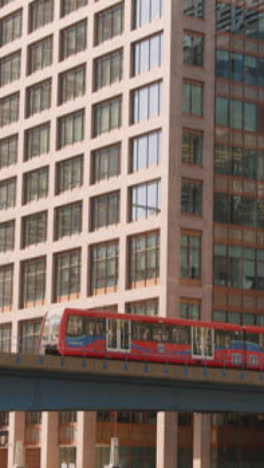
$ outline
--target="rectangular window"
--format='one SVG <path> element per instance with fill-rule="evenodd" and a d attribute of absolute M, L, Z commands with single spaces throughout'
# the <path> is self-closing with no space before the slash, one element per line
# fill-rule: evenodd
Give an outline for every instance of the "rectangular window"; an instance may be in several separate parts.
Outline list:
<path fill-rule="evenodd" d="M 129 238 L 129 270 L 128 287 L 130 288 L 145 287 L 159 283 L 160 270 L 159 266 L 160 248 L 160 236 L 159 232 L 151 232 L 143 234 Z"/>
<path fill-rule="evenodd" d="M 0 59 L 0 87 L 19 79 L 20 78 L 21 58 L 21 52 L 20 50 L 11 54 Z"/>
<path fill-rule="evenodd" d="M 84 139 L 84 133 L 85 113 L 83 109 L 76 112 L 63 116 L 58 119 L 58 142 L 57 149 L 60 149 L 67 145 L 71 145 Z"/>
<path fill-rule="evenodd" d="M 182 232 L 181 237 L 181 277 L 184 279 L 190 279 L 199 280 L 201 277 L 201 233 L 191 233 L 193 234 Z"/>
<path fill-rule="evenodd" d="M 37 319 L 33 320 L 28 320 L 20 322 L 19 327 L 19 337 L 18 348 L 19 352 L 23 353 L 34 354 L 38 354 L 39 337 L 40 333 L 41 323 L 41 319 Z"/>
<path fill-rule="evenodd" d="M 13 178 L 7 179 L 0 182 L 0 210 L 6 210 L 6 209 L 14 207 L 16 203 L 16 179 L 15 177 Z"/>
<path fill-rule="evenodd" d="M 53 0 L 35 0 L 29 4 L 29 31 L 30 33 L 43 26 L 53 21 Z"/>
<path fill-rule="evenodd" d="M 23 204 L 26 204 L 33 200 L 38 200 L 38 199 L 47 197 L 48 191 L 48 187 L 49 169 L 47 166 L 40 169 L 35 170 L 24 174 L 23 179 Z"/>
<path fill-rule="evenodd" d="M 119 3 L 111 7 L 96 14 L 95 19 L 95 45 L 99 45 L 99 44 L 116 36 L 122 34 L 123 30 L 123 17 L 124 13 L 123 9 L 124 9 L 123 3 Z"/>
<path fill-rule="evenodd" d="M 88 0 L 61 0 L 61 17 L 65 16 L 78 9 L 88 4 Z"/>
<path fill-rule="evenodd" d="M 91 199 L 91 230 L 93 231 L 102 227 L 119 223 L 120 209 L 120 195 L 119 191 L 116 191 L 99 196 Z"/>
<path fill-rule="evenodd" d="M 6 323 L 0 325 L 0 352 L 3 353 L 10 353 L 11 351 L 11 346 L 12 328 L 12 324 L 6 324 Z M 7 419 L 5 423 L 2 418 L 0 425 L 1 427 L 6 426 L 8 426 L 8 412 L 7 415 Z"/>
<path fill-rule="evenodd" d="M 115 51 L 100 57 L 94 60 L 94 92 L 106 86 L 110 85 L 114 83 L 122 80 L 123 70 L 123 50 L 122 49 Z"/>
<path fill-rule="evenodd" d="M 148 300 L 141 301 L 135 302 L 133 302 L 126 304 L 126 313 L 133 315 L 141 315 L 154 316 L 158 316 L 159 314 L 159 300 L 157 299 L 150 299 Z"/>
<path fill-rule="evenodd" d="M 93 110 L 93 136 L 95 137 L 104 133 L 120 127 L 122 123 L 122 97 L 118 96 L 107 101 L 101 102 L 94 105 Z"/>
<path fill-rule="evenodd" d="M 18 140 L 18 136 L 19 135 L 15 134 L 0 140 L 0 169 L 4 168 L 16 163 L 17 161 Z"/>
<path fill-rule="evenodd" d="M 200 301 L 196 300 L 181 299 L 180 307 L 179 312 L 179 316 L 181 319 L 200 320 L 200 312 L 201 306 Z"/>
<path fill-rule="evenodd" d="M 220 126 L 229 127 L 233 129 L 243 130 L 251 132 L 257 132 L 259 126 L 258 117 L 258 113 L 259 109 L 257 104 L 239 100 L 235 99 L 230 99 L 223 97 L 218 96 L 216 99 L 216 125 Z"/>
<path fill-rule="evenodd" d="M 131 110 L 132 108 L 131 123 L 133 124 L 160 115 L 161 111 L 162 103 L 162 82 L 156 82 L 142 87 L 132 91 L 131 96 Z"/>
<path fill-rule="evenodd" d="M 181 212 L 184 214 L 190 214 L 200 216 L 202 215 L 202 182 L 198 181 L 191 181 L 184 179 L 182 181 L 181 205 Z"/>
<path fill-rule="evenodd" d="M 0 99 L 0 127 L 2 127 L 10 124 L 14 122 L 18 121 L 19 115 L 19 92 L 12 94 L 4 97 Z"/>
<path fill-rule="evenodd" d="M 183 0 L 184 2 L 184 14 L 188 16 L 193 16 L 203 18 L 204 16 L 204 0 Z"/>
<path fill-rule="evenodd" d="M 13 295 L 13 264 L 8 264 L 10 265 L 4 265 L 0 266 L 0 311 L 2 312 L 6 312 L 11 310 L 12 309 Z"/>
<path fill-rule="evenodd" d="M 53 48 L 53 36 L 47 36 L 39 41 L 35 42 L 28 47 L 27 71 L 28 75 L 29 75 L 48 66 L 52 64 Z"/>
<path fill-rule="evenodd" d="M 162 17 L 164 13 L 164 0 L 133 0 L 133 24 L 134 28 L 140 27 L 147 23 L 149 23 L 158 18 Z"/>
<path fill-rule="evenodd" d="M 201 166 L 203 158 L 203 134 L 200 132 L 184 129 L 182 135 L 182 161 L 185 163 L 197 165 Z"/>
<path fill-rule="evenodd" d="M 26 161 L 40 155 L 48 153 L 50 149 L 50 123 L 48 122 L 39 126 L 28 129 L 25 133 L 25 149 L 24 160 Z"/>
<path fill-rule="evenodd" d="M 39 305 L 44 304 L 45 300 L 46 280 L 46 257 L 40 257 L 29 260 L 23 261 L 21 264 L 21 289 L 20 304 L 20 308 L 35 307 Z"/>
<path fill-rule="evenodd" d="M 12 41 L 21 37 L 22 31 L 22 9 L 14 12 L 7 16 L 0 19 L 0 46 L 2 46 Z"/>
<path fill-rule="evenodd" d="M 0 7 L 3 7 L 12 1 L 14 0 L 0 0 Z"/>
<path fill-rule="evenodd" d="M 87 45 L 87 23 L 85 19 L 64 29 L 60 32 L 60 59 L 61 61 L 86 49 Z"/>
<path fill-rule="evenodd" d="M 133 65 L 132 74 L 133 76 L 138 75 L 153 68 L 161 66 L 163 59 L 163 33 L 159 33 L 149 37 L 145 38 L 137 42 L 132 45 L 132 67 Z"/>
<path fill-rule="evenodd" d="M 204 37 L 200 34 L 195 33 L 191 32 L 185 32 L 183 40 L 183 63 L 189 65 L 199 66 L 203 66 L 203 59 L 204 41 Z"/>
<path fill-rule="evenodd" d="M 4 252 L 9 251 L 14 249 L 15 239 L 15 222 L 16 221 L 12 220 L 0 224 L 0 252 Z"/>
<path fill-rule="evenodd" d="M 45 242 L 47 238 L 47 213 L 46 211 L 38 213 L 28 216 L 22 218 L 22 238 L 21 247 L 23 248 L 40 243 Z"/>
<path fill-rule="evenodd" d="M 61 206 L 55 209 L 55 225 L 54 240 L 60 239 L 66 236 L 70 236 L 76 233 L 80 233 L 82 230 L 82 202 L 77 202 L 72 204 L 68 205 Z"/>
<path fill-rule="evenodd" d="M 50 108 L 51 104 L 51 79 L 49 79 L 33 85 L 26 90 L 26 118 Z"/>
<path fill-rule="evenodd" d="M 117 290 L 119 271 L 119 244 L 117 240 L 105 243 L 93 245 L 90 250 L 90 295 L 104 294 L 114 292 L 118 291 Z"/>
<path fill-rule="evenodd" d="M 140 170 L 146 168 L 159 164 L 161 157 L 161 130 L 157 130 L 152 132 L 137 136 L 132 139 L 130 143 L 130 172 L 135 172 Z"/>
<path fill-rule="evenodd" d="M 59 76 L 59 104 L 63 103 L 76 98 L 85 94 L 86 84 L 86 65 L 84 64 L 72 69 L 62 73 Z"/>
<path fill-rule="evenodd" d="M 58 302 L 71 299 L 78 298 L 80 294 L 81 272 L 81 249 L 76 249 L 61 253 L 55 255 L 55 266 L 54 270 L 55 274 L 55 282 L 54 280 L 55 287 L 54 294 L 54 298 L 53 302 Z"/>
<path fill-rule="evenodd" d="M 112 177 L 120 174 L 120 161 L 121 143 L 116 144 L 112 145 L 97 150 L 92 153 L 92 172 L 91 170 L 92 178 L 92 183 L 96 183 L 102 180 L 108 179 Z"/>
<path fill-rule="evenodd" d="M 83 182 L 83 155 L 80 155 L 58 162 L 56 166 L 56 194 L 62 193 L 68 190 L 73 190 L 74 188 L 82 186 Z"/>
<path fill-rule="evenodd" d="M 183 86 L 183 105 L 182 110 L 184 113 L 191 114 L 195 116 L 203 116 L 203 84 L 195 82 L 188 81 L 184 81 Z"/>
<path fill-rule="evenodd" d="M 130 205 L 129 216 L 129 221 L 135 221 L 141 218 L 147 218 L 147 217 L 159 214 L 161 209 L 161 191 L 160 187 L 161 185 L 160 180 L 155 180 L 150 182 L 141 184 L 129 188 L 130 195 L 129 198 Z"/>

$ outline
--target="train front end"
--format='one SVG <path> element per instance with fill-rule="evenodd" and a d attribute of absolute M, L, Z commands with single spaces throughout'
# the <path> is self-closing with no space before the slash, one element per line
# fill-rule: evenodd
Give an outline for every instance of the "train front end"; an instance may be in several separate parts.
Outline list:
<path fill-rule="evenodd" d="M 44 316 L 41 328 L 39 344 L 39 350 L 40 354 L 58 354 L 60 325 L 63 317 L 64 309 L 60 309 L 58 310 L 51 310 Z"/>

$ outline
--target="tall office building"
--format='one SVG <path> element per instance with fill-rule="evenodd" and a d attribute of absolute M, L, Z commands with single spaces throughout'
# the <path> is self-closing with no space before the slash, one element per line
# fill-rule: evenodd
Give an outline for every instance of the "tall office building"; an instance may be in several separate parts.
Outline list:
<path fill-rule="evenodd" d="M 105 309 L 129 313 L 213 320 L 264 325 L 264 0 L 0 0 L 0 351 L 36 352 L 41 319 L 48 310 L 68 306 Z M 218 416 L 132 413 L 86 413 L 73 411 L 58 413 L 0 413 L 0 468 L 13 468 L 16 441 L 24 440 L 27 468 L 56 468 L 65 462 L 68 468 L 101 468 L 107 461 L 110 437 L 115 432 L 120 436 L 122 467 L 166 468 L 222 466 L 221 458 L 232 438 L 225 438 L 224 423 Z"/>

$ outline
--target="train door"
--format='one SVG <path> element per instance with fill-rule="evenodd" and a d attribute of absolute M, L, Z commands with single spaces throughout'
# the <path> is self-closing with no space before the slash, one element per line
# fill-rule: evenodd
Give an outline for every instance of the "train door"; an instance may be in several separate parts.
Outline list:
<path fill-rule="evenodd" d="M 126 320 L 112 319 L 107 319 L 107 350 L 112 351 L 124 351 L 129 352 L 131 347 L 131 322 Z"/>
<path fill-rule="evenodd" d="M 192 357 L 195 359 L 214 359 L 214 330 L 209 328 L 201 327 L 192 327 L 192 331 L 191 335 L 192 339 Z"/>

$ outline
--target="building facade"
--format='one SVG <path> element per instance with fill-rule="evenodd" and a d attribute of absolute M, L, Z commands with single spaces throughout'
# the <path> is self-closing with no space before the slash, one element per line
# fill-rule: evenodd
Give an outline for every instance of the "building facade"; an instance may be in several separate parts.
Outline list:
<path fill-rule="evenodd" d="M 77 308 L 104 308 L 118 312 L 192 318 L 264 325 L 264 0 L 0 0 L 0 351 L 36 352 L 41 319 L 48 309 L 71 305 Z M 107 460 L 111 434 L 119 434 L 123 465 L 164 468 L 221 466 L 222 456 L 228 445 L 219 428 L 226 427 L 217 416 L 132 413 L 85 413 L 72 411 L 65 413 L 13 413 L 1 415 L 0 462 L 2 468 L 14 466 L 15 441 L 24 440 L 27 468 L 56 468 L 65 462 L 69 468 L 101 467 Z"/>

